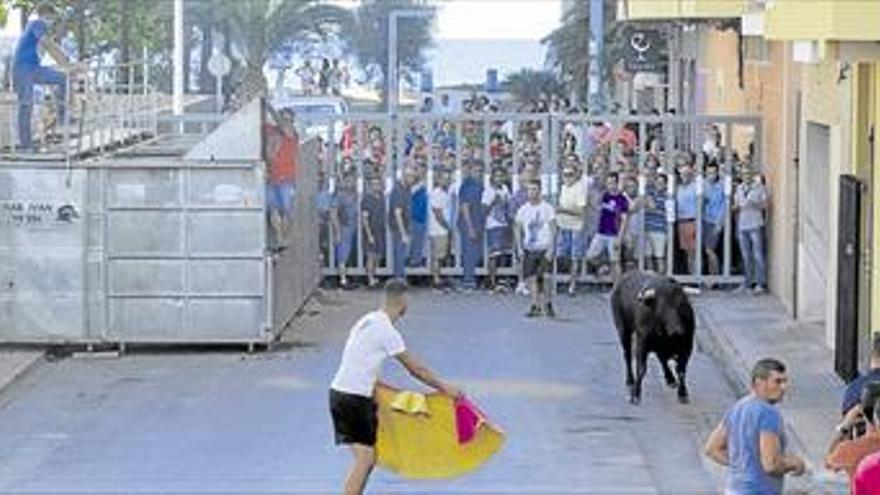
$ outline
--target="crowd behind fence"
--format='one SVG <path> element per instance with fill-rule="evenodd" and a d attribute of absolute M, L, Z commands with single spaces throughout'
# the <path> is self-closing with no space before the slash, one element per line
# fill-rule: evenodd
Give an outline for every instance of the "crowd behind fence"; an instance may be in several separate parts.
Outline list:
<path fill-rule="evenodd" d="M 470 268 L 496 286 L 495 277 L 517 277 L 519 272 L 512 244 L 513 217 L 525 199 L 524 184 L 539 181 L 544 198 L 556 207 L 560 224 L 553 272 L 569 279 L 573 291 L 579 283 L 607 281 L 616 269 L 648 268 L 672 275 L 684 282 L 729 285 L 746 283 L 760 291 L 766 287 L 766 257 L 763 234 L 769 194 L 760 172 L 761 119 L 751 117 L 713 116 L 595 116 L 554 113 L 503 113 L 495 111 L 454 114 L 419 113 L 396 116 L 366 114 L 297 120 L 302 128 L 318 131 L 323 139 L 318 198 L 323 273 L 348 286 L 353 276 L 366 276 L 369 284 L 384 276 L 433 277 L 435 284 L 464 274 L 466 287 L 471 285 Z M 602 239 L 603 203 L 616 187 L 626 198 L 628 218 L 613 242 Z"/>

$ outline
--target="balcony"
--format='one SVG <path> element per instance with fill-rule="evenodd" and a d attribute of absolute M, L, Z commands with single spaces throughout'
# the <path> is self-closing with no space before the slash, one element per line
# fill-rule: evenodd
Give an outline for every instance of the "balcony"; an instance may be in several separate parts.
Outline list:
<path fill-rule="evenodd" d="M 684 19 L 711 19 L 738 18 L 746 12 L 750 0 L 620 0 L 618 4 L 619 11 L 618 20 L 661 20 Z"/>
<path fill-rule="evenodd" d="M 766 3 L 765 24 L 765 35 L 768 39 L 794 41 L 880 41 L 880 2 L 873 0 L 777 0 Z"/>

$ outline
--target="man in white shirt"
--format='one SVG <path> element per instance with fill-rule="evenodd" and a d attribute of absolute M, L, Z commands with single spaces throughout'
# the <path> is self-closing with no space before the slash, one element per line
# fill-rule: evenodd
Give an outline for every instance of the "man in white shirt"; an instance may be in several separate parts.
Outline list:
<path fill-rule="evenodd" d="M 517 254 L 523 261 L 523 275 L 526 279 L 529 286 L 532 304 L 526 316 L 530 317 L 541 316 L 543 307 L 545 315 L 552 318 L 556 315 L 549 296 L 549 291 L 553 289 L 553 283 L 543 284 L 543 275 L 548 272 L 550 268 L 556 230 L 556 216 L 554 208 L 542 198 L 541 193 L 540 182 L 534 181 L 527 185 L 528 202 L 520 207 L 516 215 L 516 224 L 515 233 Z"/>
<path fill-rule="evenodd" d="M 582 261 L 585 255 L 586 247 L 583 229 L 587 203 L 587 187 L 576 165 L 569 163 L 563 167 L 563 184 L 560 190 L 556 212 L 559 231 L 557 246 L 557 256 L 562 259 L 568 260 L 569 264 L 570 278 L 568 291 L 571 295 L 575 294 L 577 278 L 580 273 Z"/>
<path fill-rule="evenodd" d="M 450 176 L 447 171 L 440 171 L 434 175 L 434 186 L 429 195 L 428 230 L 431 247 L 431 271 L 434 288 L 441 288 L 443 284 L 440 275 L 440 270 L 447 260 L 450 253 L 451 195 L 449 190 Z"/>
<path fill-rule="evenodd" d="M 407 311 L 407 285 L 399 280 L 390 280 L 385 287 L 385 299 L 383 307 L 364 316 L 352 327 L 344 349 L 340 365 L 330 387 L 329 402 L 333 423 L 336 444 L 347 444 L 354 455 L 354 463 L 346 478 L 344 489 L 346 495 L 362 494 L 375 462 L 375 445 L 378 426 L 377 406 L 373 398 L 374 389 L 382 364 L 387 357 L 394 357 L 416 378 L 425 384 L 443 393 L 456 397 L 462 395 L 459 389 L 441 380 L 408 352 L 402 337 L 394 325 Z"/>
<path fill-rule="evenodd" d="M 494 290 L 499 288 L 496 278 L 499 259 L 511 252 L 511 230 L 508 219 L 510 212 L 510 203 L 512 196 L 508 187 L 505 183 L 506 175 L 505 170 L 497 166 L 492 172 L 490 186 L 484 189 L 481 201 L 485 209 L 486 215 L 485 223 L 488 255 L 488 274 L 487 289 Z"/>

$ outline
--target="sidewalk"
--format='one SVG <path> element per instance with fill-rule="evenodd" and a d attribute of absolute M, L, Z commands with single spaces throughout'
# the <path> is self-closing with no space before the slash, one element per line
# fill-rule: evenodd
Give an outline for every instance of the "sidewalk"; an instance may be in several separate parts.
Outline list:
<path fill-rule="evenodd" d="M 41 362 L 42 362 L 45 355 L 45 351 L 38 349 L 22 349 L 12 348 L 8 349 L 0 348 L 0 394 L 16 381 Z"/>
<path fill-rule="evenodd" d="M 747 394 L 750 381 L 750 371 L 753 364 L 762 357 L 774 357 L 783 361 L 787 366 L 792 385 L 781 407 L 786 423 L 789 445 L 804 456 L 812 475 L 798 479 L 789 477 L 786 482 L 787 489 L 795 491 L 805 490 L 811 493 L 848 493 L 845 478 L 824 470 L 824 458 L 834 427 L 840 419 L 839 408 L 844 382 L 833 372 L 833 353 L 825 343 L 824 327 L 816 324 L 798 323 L 787 316 L 780 302 L 773 296 L 736 295 L 727 293 L 705 292 L 694 299 L 698 320 L 697 340 L 700 347 L 718 361 L 728 379 L 740 395 Z"/>

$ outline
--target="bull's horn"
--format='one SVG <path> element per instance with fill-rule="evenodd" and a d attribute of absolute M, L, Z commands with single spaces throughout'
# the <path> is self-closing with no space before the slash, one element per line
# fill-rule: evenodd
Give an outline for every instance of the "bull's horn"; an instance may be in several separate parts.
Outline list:
<path fill-rule="evenodd" d="M 638 296 L 639 301 L 643 301 L 653 300 L 656 295 L 655 288 L 646 288 L 641 290 Z"/>

